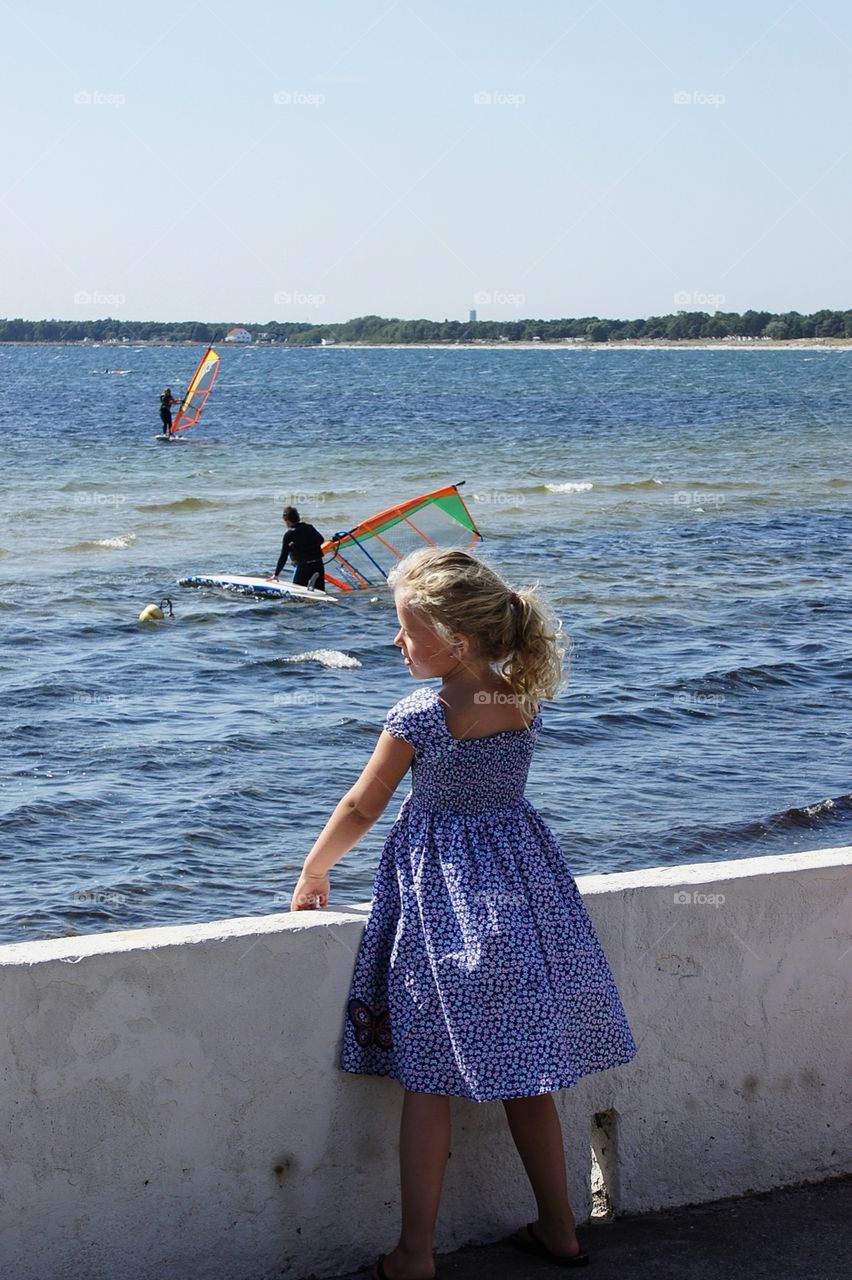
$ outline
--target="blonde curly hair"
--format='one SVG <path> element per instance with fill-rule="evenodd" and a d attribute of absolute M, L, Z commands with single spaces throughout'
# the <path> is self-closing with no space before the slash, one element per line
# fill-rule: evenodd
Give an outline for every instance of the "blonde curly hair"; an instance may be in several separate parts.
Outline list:
<path fill-rule="evenodd" d="M 396 594 L 403 597 L 407 605 L 427 615 L 434 630 L 448 642 L 454 633 L 469 636 L 478 651 L 508 682 L 517 698 L 536 710 L 543 699 L 553 698 L 564 681 L 563 660 L 567 648 L 562 642 L 562 625 L 534 587 L 512 590 L 488 564 L 464 551 L 429 547 L 407 555 L 391 572 L 387 580 Z"/>

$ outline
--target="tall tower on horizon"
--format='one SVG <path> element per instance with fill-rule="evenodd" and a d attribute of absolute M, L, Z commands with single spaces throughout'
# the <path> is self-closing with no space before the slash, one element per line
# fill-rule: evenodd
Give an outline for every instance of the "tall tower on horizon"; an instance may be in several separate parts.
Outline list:
<path fill-rule="evenodd" d="M 477 319 L 477 313 L 475 309 L 471 309 L 469 312 L 469 323 L 476 323 Z"/>

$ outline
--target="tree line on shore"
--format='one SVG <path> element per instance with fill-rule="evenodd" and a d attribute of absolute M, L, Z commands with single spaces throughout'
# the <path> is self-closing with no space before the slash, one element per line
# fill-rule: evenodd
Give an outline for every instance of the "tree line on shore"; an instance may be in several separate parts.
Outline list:
<path fill-rule="evenodd" d="M 744 313 L 686 311 L 634 320 L 603 319 L 598 317 L 550 320 L 522 319 L 506 321 L 445 321 L 389 319 L 372 315 L 334 324 L 294 322 L 243 325 L 254 340 L 308 346 L 331 342 L 394 343 L 497 341 L 584 341 L 594 343 L 623 340 L 670 340 L 742 338 L 782 340 L 824 338 L 852 338 L 852 311 L 823 310 L 807 315 L 796 312 L 776 313 L 749 310 Z M 99 341 L 221 343 L 233 325 L 196 322 L 123 321 L 110 318 L 95 320 L 49 320 L 29 321 L 20 318 L 0 320 L 0 342 L 68 342 Z"/>

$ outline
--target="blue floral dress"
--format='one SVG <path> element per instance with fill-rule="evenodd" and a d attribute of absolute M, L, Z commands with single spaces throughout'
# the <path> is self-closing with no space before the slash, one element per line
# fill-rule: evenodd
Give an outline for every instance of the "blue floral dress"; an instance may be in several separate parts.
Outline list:
<path fill-rule="evenodd" d="M 341 1062 L 343 1070 L 397 1078 L 407 1090 L 485 1100 L 538 1095 L 574 1085 L 581 1076 L 629 1062 L 638 1052 L 608 963 L 559 843 L 523 793 L 541 722 L 538 714 L 528 729 L 505 731 L 485 738 L 460 740 L 451 736 L 436 689 L 422 686 L 391 708 L 384 729 L 413 745 L 412 787 L 386 840 L 376 877 L 372 907 L 359 950 L 350 993 Z"/>

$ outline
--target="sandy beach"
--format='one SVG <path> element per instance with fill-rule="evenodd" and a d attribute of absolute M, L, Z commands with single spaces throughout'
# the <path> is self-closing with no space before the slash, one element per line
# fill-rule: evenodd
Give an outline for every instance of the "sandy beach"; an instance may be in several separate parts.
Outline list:
<path fill-rule="evenodd" d="M 661 339 L 615 340 L 600 342 L 570 339 L 529 341 L 506 341 L 482 339 L 470 341 L 393 343 L 345 342 L 326 343 L 322 350 L 337 347 L 350 349 L 401 350 L 415 348 L 421 350 L 476 349 L 481 348 L 505 350 L 610 350 L 614 349 L 663 350 L 685 349 L 706 351 L 735 350 L 765 350 L 788 349 L 801 351 L 852 348 L 852 338 L 771 340 L 759 338 L 727 338 L 713 341 L 702 339 Z M 289 345 L 284 343 L 271 344 L 266 343 L 257 345 Z"/>

